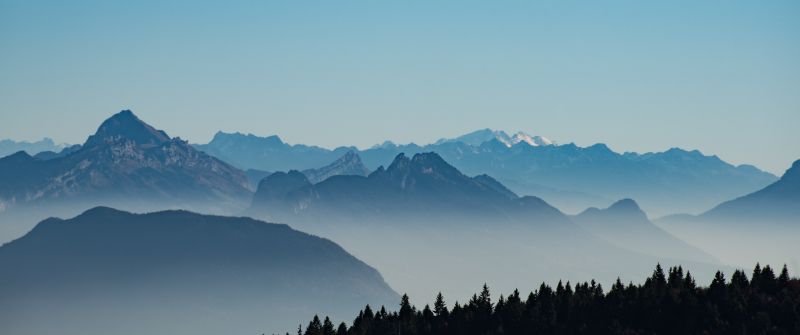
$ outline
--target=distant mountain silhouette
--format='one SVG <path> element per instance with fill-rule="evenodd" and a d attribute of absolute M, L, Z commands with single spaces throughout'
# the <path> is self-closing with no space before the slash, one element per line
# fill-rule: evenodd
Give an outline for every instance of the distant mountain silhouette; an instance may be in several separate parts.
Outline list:
<path fill-rule="evenodd" d="M 703 252 L 678 241 L 669 240 L 669 235 L 652 226 L 642 229 L 662 236 L 640 236 L 648 241 L 665 240 L 684 250 L 667 253 L 648 254 L 629 246 L 619 246 L 583 229 L 558 210 L 539 198 L 531 196 L 520 197 L 488 175 L 468 177 L 435 153 L 419 153 L 410 157 L 399 153 L 386 168 L 380 167 L 367 176 L 334 176 L 314 184 L 302 173 L 295 170 L 274 173 L 260 181 L 249 214 L 273 221 L 287 223 L 306 231 L 332 238 L 369 263 L 380 267 L 389 282 L 409 292 L 432 295 L 437 293 L 427 291 L 436 284 L 447 285 L 452 292 L 467 293 L 473 287 L 486 281 L 511 289 L 521 278 L 550 279 L 546 273 L 558 273 L 579 277 L 589 271 L 602 272 L 609 281 L 634 269 L 648 269 L 655 261 L 674 262 L 679 258 L 683 264 L 692 264 L 693 273 L 716 270 L 717 266 L 696 262 L 710 259 Z M 480 282 L 471 282 L 465 278 L 480 278 Z M 654 252 L 663 250 L 650 248 Z"/>
<path fill-rule="evenodd" d="M 362 162 L 358 154 L 354 151 L 348 151 L 345 155 L 328 165 L 317 169 L 308 169 L 301 172 L 308 178 L 311 183 L 317 183 L 325 180 L 332 176 L 343 175 L 367 176 L 370 172 Z"/>
<path fill-rule="evenodd" d="M 727 222 L 747 222 L 760 225 L 768 225 L 772 223 L 784 223 L 793 224 L 800 227 L 800 160 L 796 160 L 779 180 L 758 191 L 723 203 L 700 215 L 700 219 Z"/>
<path fill-rule="evenodd" d="M 0 159 L 0 184 L 5 185 L 0 191 L 0 207 L 9 207 L 34 203 L 39 205 L 60 202 L 71 202 L 112 204 L 119 203 L 129 205 L 140 204 L 145 208 L 155 204 L 158 208 L 183 207 L 193 204 L 201 204 L 210 208 L 231 206 L 246 203 L 251 193 L 245 173 L 217 159 L 195 149 L 179 138 L 170 138 L 167 134 L 148 125 L 127 110 L 116 114 L 102 123 L 95 134 L 89 137 L 84 145 L 53 157 L 34 158 L 23 152 Z"/>
<path fill-rule="evenodd" d="M 64 148 L 57 152 L 53 151 L 43 151 L 38 153 L 33 156 L 35 159 L 42 160 L 48 160 L 56 158 L 60 158 L 68 155 L 79 150 L 83 146 L 79 144 L 75 144 L 77 145 L 68 146 Z"/>
<path fill-rule="evenodd" d="M 800 236 L 800 160 L 794 162 L 779 180 L 755 192 L 722 203 L 699 215 L 683 214 L 671 215 L 657 219 L 654 223 L 690 243 L 701 245 L 728 264 L 767 263 L 780 264 L 784 263 L 796 269 L 800 267 L 800 243 L 797 243 L 797 236 Z"/>
<path fill-rule="evenodd" d="M 242 169 L 253 169 L 267 171 L 275 171 L 302 170 L 316 168 L 332 162 L 355 148 L 348 148 L 342 147 L 335 150 L 330 150 L 314 146 L 298 145 L 290 145 L 284 142 L 277 136 L 259 137 L 251 134 L 231 133 L 218 132 L 208 144 L 194 145 L 194 147 L 216 157 L 224 160 Z"/>
<path fill-rule="evenodd" d="M 533 136 L 520 131 L 512 135 L 508 135 L 505 131 L 496 131 L 487 128 L 466 134 L 453 139 L 441 139 L 435 143 L 437 144 L 441 144 L 449 142 L 459 142 L 474 146 L 479 146 L 485 142 L 495 140 L 500 142 L 508 147 L 515 145 L 521 142 L 525 142 L 532 146 L 554 145 L 554 142 L 542 136 Z"/>
<path fill-rule="evenodd" d="M 703 251 L 679 239 L 658 227 L 652 223 L 634 200 L 630 199 L 624 199 L 616 202 L 606 209 L 590 208 L 572 217 L 575 222 L 585 229 L 621 247 L 656 256 L 669 257 L 679 259 L 688 259 L 706 262 L 719 262 L 715 258 Z"/>
<path fill-rule="evenodd" d="M 463 217 L 472 220 L 481 217 L 503 218 L 505 222 L 517 222 L 517 214 L 525 213 L 525 220 L 535 219 L 538 215 L 547 222 L 569 222 L 563 214 L 540 199 L 533 197 L 519 198 L 495 180 L 485 175 L 474 178 L 466 176 L 434 153 L 420 153 L 410 158 L 402 154 L 397 155 L 387 169 L 380 167 L 368 176 L 334 176 L 314 185 L 303 173 L 295 171 L 270 175 L 261 182 L 255 195 L 252 207 L 254 213 L 265 214 L 272 219 L 281 221 L 307 217 L 311 220 L 322 217 L 343 220 L 374 216 L 384 218 L 388 215 L 394 218 L 421 215 L 446 215 L 452 218 Z"/>
<path fill-rule="evenodd" d="M 388 141 L 368 149 L 357 151 L 366 167 L 373 170 L 391 160 L 400 153 L 410 155 L 427 152 L 435 152 L 463 172 L 470 175 L 489 174 L 519 195 L 536 195 L 563 210 L 577 212 L 588 207 L 606 206 L 613 199 L 634 197 L 651 215 L 662 215 L 678 212 L 700 212 L 714 205 L 738 195 L 755 191 L 775 181 L 777 177 L 749 165 L 734 166 L 715 156 L 707 156 L 695 150 L 689 151 L 677 148 L 655 153 L 616 153 L 602 143 L 583 148 L 573 144 L 558 145 L 545 138 L 519 133 L 511 136 L 501 131 L 485 129 L 451 139 L 443 139 L 433 144 L 421 146 L 416 144 L 398 145 Z M 351 147 L 341 147 L 331 150 L 305 145 L 288 145 L 275 136 L 263 138 L 252 135 L 218 133 L 210 143 L 196 147 L 242 168 L 270 171 L 306 170 L 319 167 L 355 149 Z"/>
<path fill-rule="evenodd" d="M 56 144 L 51 138 L 45 138 L 36 142 L 18 141 L 20 142 L 7 139 L 0 140 L 0 158 L 20 151 L 24 151 L 31 155 L 35 155 L 39 153 L 48 151 L 51 152 L 59 152 L 68 146 L 64 144 Z"/>
<path fill-rule="evenodd" d="M 146 214 L 133 214 L 99 206 L 69 220 L 52 218 L 44 221 L 23 237 L 0 247 L 0 334 L 128 334 L 159 333 L 206 334 L 271 332 L 294 327 L 309 314 L 324 313 L 345 317 L 369 303 L 377 306 L 396 303 L 399 297 L 384 281 L 377 271 L 354 257 L 333 242 L 294 230 L 285 225 L 267 223 L 251 219 L 201 215 L 184 211 L 169 211 Z"/>
<path fill-rule="evenodd" d="M 247 169 L 245 173 L 253 190 L 257 189 L 259 182 L 266 177 L 273 173 L 269 171 L 260 170 L 256 169 Z"/>

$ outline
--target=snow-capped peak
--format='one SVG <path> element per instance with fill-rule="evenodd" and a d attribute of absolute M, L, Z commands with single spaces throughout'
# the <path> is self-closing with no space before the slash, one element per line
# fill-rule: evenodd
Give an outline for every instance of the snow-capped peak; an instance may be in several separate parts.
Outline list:
<path fill-rule="evenodd" d="M 440 144 L 450 142 L 462 142 L 474 146 L 478 146 L 487 141 L 494 139 L 504 144 L 505 146 L 510 147 L 521 142 L 525 142 L 532 146 L 540 146 L 553 145 L 554 142 L 544 137 L 530 135 L 520 131 L 511 136 L 503 130 L 493 130 L 488 128 L 466 134 L 453 139 L 441 139 L 435 143 Z"/>
<path fill-rule="evenodd" d="M 513 135 L 510 140 L 511 145 L 517 144 L 521 142 L 525 142 L 532 146 L 541 146 L 552 145 L 553 143 L 552 141 L 544 137 L 540 136 L 533 136 L 520 131 Z"/>

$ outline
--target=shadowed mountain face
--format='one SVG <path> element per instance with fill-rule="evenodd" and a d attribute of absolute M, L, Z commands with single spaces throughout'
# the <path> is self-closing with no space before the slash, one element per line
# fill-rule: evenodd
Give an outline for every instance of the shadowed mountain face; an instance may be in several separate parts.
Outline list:
<path fill-rule="evenodd" d="M 233 208 L 246 204 L 250 194 L 246 177 L 243 172 L 194 148 L 178 138 L 170 138 L 167 134 L 144 123 L 129 111 L 122 111 L 102 123 L 95 134 L 89 137 L 84 145 L 62 155 L 45 159 L 36 159 L 23 152 L 0 159 L 0 184 L 5 185 L 0 191 L 0 207 L 9 208 L 20 205 L 50 205 L 59 203 L 104 204 L 123 204 L 129 208 L 207 207 L 213 209 Z"/>
<path fill-rule="evenodd" d="M 700 216 L 703 220 L 718 221 L 729 223 L 734 222 L 748 222 L 769 225 L 779 223 L 800 226 L 800 160 L 796 160 L 778 181 L 758 191 L 730 201 L 725 202 Z"/>
<path fill-rule="evenodd" d="M 380 167 L 368 176 L 334 176 L 316 184 L 311 183 L 305 175 L 296 171 L 275 173 L 262 180 L 254 197 L 250 214 L 271 220 L 288 223 L 303 230 L 331 238 L 344 246 L 358 257 L 382 269 L 390 284 L 414 295 L 435 296 L 434 288 L 447 287 L 445 294 L 461 300 L 469 299 L 468 293 L 485 282 L 498 288 L 511 290 L 517 287 L 529 287 L 543 280 L 598 278 L 609 283 L 618 276 L 632 274 L 631 269 L 649 269 L 654 262 L 689 264 L 693 272 L 711 273 L 717 267 L 692 261 L 709 259 L 697 249 L 688 249 L 680 261 L 674 257 L 680 253 L 651 255 L 619 247 L 582 229 L 559 211 L 542 200 L 533 196 L 519 197 L 489 176 L 468 177 L 434 153 L 421 153 L 410 157 L 398 154 L 387 168 Z"/>
<path fill-rule="evenodd" d="M 718 260 L 701 250 L 679 239 L 655 225 L 648 219 L 646 214 L 641 210 L 636 202 L 630 199 L 624 199 L 615 203 L 606 209 L 590 208 L 579 214 L 572 217 L 573 221 L 592 233 L 618 246 L 639 252 L 655 256 L 669 257 L 679 259 L 687 259 L 712 263 Z"/>
<path fill-rule="evenodd" d="M 792 165 L 779 180 L 758 191 L 723 203 L 700 215 L 674 215 L 662 218 L 656 221 L 658 225 L 685 240 L 696 245 L 702 244 L 705 249 L 720 257 L 726 263 L 741 265 L 757 262 L 779 264 L 787 264 L 792 271 L 800 271 L 800 243 L 797 243 L 797 236 L 800 236 L 800 159 Z"/>
<path fill-rule="evenodd" d="M 375 169 L 400 153 L 413 154 L 427 152 L 435 152 L 463 172 L 470 175 L 489 174 L 519 195 L 535 195 L 568 212 L 577 212 L 585 208 L 605 206 L 613 199 L 633 197 L 651 214 L 659 216 L 677 212 L 700 212 L 725 200 L 760 189 L 776 180 L 775 176 L 748 165 L 733 166 L 714 156 L 707 156 L 697 151 L 688 151 L 676 148 L 656 153 L 617 153 L 602 144 L 581 148 L 573 144 L 557 145 L 545 138 L 523 134 L 508 135 L 502 132 L 485 129 L 453 139 L 444 139 L 429 145 L 397 145 L 390 142 L 357 152 L 368 169 Z M 354 149 L 342 147 L 332 150 L 302 145 L 288 145 L 275 136 L 262 138 L 251 135 L 218 133 L 209 144 L 195 146 L 240 167 L 272 171 L 303 170 L 321 166 Z"/>
<path fill-rule="evenodd" d="M 0 247 L 0 334 L 121 334 L 166 333 L 174 334 L 267 333 L 293 328 L 309 315 L 322 313 L 346 317 L 368 303 L 375 305 L 396 303 L 399 298 L 388 286 L 377 271 L 352 256 L 333 242 L 293 230 L 286 225 L 270 224 L 251 219 L 200 215 L 183 211 L 170 211 L 138 215 L 99 206 L 69 220 L 47 219 L 23 237 Z"/>

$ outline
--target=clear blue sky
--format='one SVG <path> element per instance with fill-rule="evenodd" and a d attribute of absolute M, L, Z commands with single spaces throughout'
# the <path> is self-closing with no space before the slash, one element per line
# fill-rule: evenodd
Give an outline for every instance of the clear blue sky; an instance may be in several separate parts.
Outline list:
<path fill-rule="evenodd" d="M 424 143 L 486 127 L 539 134 L 563 143 L 591 144 L 602 141 L 617 151 L 660 151 L 675 146 L 716 154 L 733 163 L 750 163 L 780 174 L 800 153 L 800 1 L 481 1 L 348 1 L 222 2 L 214 4 L 197 1 L 0 1 L 0 138 L 32 140 L 48 136 L 60 142 L 82 142 L 107 115 L 129 107 L 147 122 L 192 142 L 207 142 L 217 130 L 277 134 L 291 143 L 368 146 L 384 140 Z"/>

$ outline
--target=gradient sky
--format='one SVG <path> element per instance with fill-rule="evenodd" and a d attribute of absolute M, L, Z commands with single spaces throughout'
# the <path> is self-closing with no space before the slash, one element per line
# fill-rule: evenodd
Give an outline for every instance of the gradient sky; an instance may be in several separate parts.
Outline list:
<path fill-rule="evenodd" d="M 800 1 L 554 1 L 548 2 L 518 1 L 341 1 L 229 2 L 214 4 L 197 1 L 0 1 L 0 139 L 33 140 L 48 136 L 60 142 L 81 143 L 109 114 L 129 108 L 147 122 L 192 142 L 207 142 L 217 130 L 249 132 L 261 135 L 277 134 L 290 143 L 369 146 L 384 140 L 424 143 L 486 127 L 539 134 L 561 142 L 582 145 L 604 142 L 617 151 L 660 151 L 673 147 L 697 149 L 735 163 L 750 163 L 780 175 L 800 153 Z"/>

